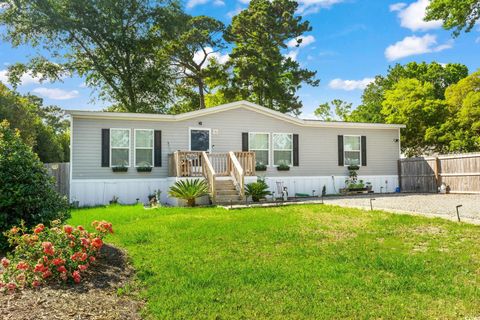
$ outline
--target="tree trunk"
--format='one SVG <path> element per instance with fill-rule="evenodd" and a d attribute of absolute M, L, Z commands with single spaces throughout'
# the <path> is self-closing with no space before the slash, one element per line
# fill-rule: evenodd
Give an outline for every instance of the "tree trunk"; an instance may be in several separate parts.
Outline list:
<path fill-rule="evenodd" d="M 205 92 L 204 85 L 204 84 L 202 80 L 200 78 L 198 81 L 198 89 L 199 97 L 200 109 L 204 109 L 206 108 L 205 103 L 205 95 L 204 90 Z"/>
<path fill-rule="evenodd" d="M 187 206 L 192 207 L 196 206 L 195 205 L 195 198 L 191 198 L 193 199 L 188 199 L 187 202 Z"/>

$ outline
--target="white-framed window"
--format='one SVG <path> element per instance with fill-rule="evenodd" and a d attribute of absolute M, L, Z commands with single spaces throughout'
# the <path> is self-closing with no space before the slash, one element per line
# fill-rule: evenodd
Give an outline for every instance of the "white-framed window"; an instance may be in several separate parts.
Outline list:
<path fill-rule="evenodd" d="M 291 166 L 293 162 L 293 134 L 289 133 L 273 133 L 272 139 L 273 153 L 273 163 L 275 167 L 282 164 Z"/>
<path fill-rule="evenodd" d="M 117 167 L 122 166 L 129 167 L 130 165 L 130 138 L 131 130 L 127 129 L 111 128 L 110 131 L 110 167 Z"/>
<path fill-rule="evenodd" d="M 361 164 L 361 136 L 346 135 L 345 137 L 344 135 L 344 165 L 347 166 L 352 165 L 356 165 L 360 166 Z"/>
<path fill-rule="evenodd" d="M 255 152 L 256 164 L 260 164 L 268 166 L 270 163 L 269 159 L 270 141 L 270 134 L 261 132 L 249 132 L 249 150 Z"/>
<path fill-rule="evenodd" d="M 134 129 L 135 135 L 134 145 L 135 155 L 135 167 L 153 167 L 154 147 L 154 129 Z"/>

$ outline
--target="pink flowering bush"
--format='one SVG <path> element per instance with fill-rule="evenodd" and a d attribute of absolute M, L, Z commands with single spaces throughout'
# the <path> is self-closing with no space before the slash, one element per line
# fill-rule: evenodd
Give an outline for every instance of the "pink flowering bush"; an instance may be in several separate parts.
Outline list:
<path fill-rule="evenodd" d="M 15 249 L 11 255 L 0 260 L 0 291 L 10 292 L 27 287 L 37 287 L 49 281 L 58 281 L 79 283 L 82 278 L 82 273 L 89 268 L 90 264 L 94 262 L 99 251 L 103 245 L 103 237 L 109 233 L 113 233 L 112 224 L 105 221 L 95 221 L 91 224 L 97 232 L 90 233 L 81 226 L 74 227 L 67 225 L 61 226 L 59 221 L 52 221 L 52 228 L 46 228 L 42 223 L 32 229 L 32 233 L 27 233 L 27 229 L 23 226 L 13 228 L 4 234 Z"/>

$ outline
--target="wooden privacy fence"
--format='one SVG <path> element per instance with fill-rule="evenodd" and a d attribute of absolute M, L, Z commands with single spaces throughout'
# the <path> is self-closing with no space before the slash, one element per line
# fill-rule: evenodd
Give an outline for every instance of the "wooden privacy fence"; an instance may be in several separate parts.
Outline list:
<path fill-rule="evenodd" d="M 70 163 L 46 163 L 45 166 L 47 168 L 49 175 L 55 177 L 55 188 L 58 193 L 67 197 L 69 197 L 69 190 L 70 186 L 69 182 L 70 170 Z"/>
<path fill-rule="evenodd" d="M 471 153 L 473 154 L 443 155 L 435 157 L 423 157 L 402 159 L 398 161 L 399 183 L 402 192 L 437 192 L 439 187 L 444 183 L 449 187 L 451 193 L 480 193 L 480 153 Z"/>

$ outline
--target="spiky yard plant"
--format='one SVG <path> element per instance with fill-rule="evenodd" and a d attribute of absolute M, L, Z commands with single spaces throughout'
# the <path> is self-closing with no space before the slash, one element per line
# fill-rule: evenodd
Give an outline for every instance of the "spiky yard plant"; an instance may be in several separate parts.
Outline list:
<path fill-rule="evenodd" d="M 245 187 L 245 192 L 247 196 L 251 196 L 252 197 L 252 201 L 257 202 L 266 197 L 266 196 L 271 194 L 272 193 L 268 190 L 269 186 L 266 184 L 264 180 L 259 180 L 256 182 L 247 184 Z"/>
<path fill-rule="evenodd" d="M 197 179 L 193 180 L 190 179 L 186 180 L 179 180 L 170 188 L 169 195 L 176 198 L 182 199 L 187 201 L 187 205 L 191 207 L 195 206 L 195 199 L 208 194 L 208 185 L 205 180 Z"/>

